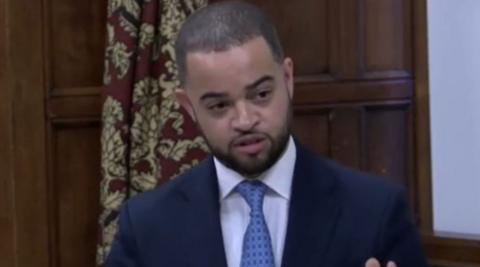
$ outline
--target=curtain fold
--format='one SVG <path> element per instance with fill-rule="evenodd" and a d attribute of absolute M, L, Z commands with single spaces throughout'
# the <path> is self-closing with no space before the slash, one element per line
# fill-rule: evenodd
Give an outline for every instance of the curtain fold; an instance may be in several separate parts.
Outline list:
<path fill-rule="evenodd" d="M 175 100 L 174 92 L 178 84 L 176 67 L 174 61 L 174 43 L 176 35 L 185 18 L 195 10 L 207 4 L 207 0 L 109 0 L 107 11 L 107 40 L 105 52 L 105 60 L 101 144 L 101 165 L 99 235 L 97 250 L 97 265 L 101 266 L 108 255 L 117 227 L 117 218 L 120 207 L 129 198 L 138 193 L 150 190 L 174 177 L 197 163 L 206 155 L 207 147 L 190 118 Z"/>

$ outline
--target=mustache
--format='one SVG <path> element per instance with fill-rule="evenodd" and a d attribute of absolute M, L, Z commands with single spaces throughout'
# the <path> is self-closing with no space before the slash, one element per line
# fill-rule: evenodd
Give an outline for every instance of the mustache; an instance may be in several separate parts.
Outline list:
<path fill-rule="evenodd" d="M 241 134 L 233 138 L 231 142 L 230 141 L 230 146 L 235 146 L 243 143 L 248 142 L 252 140 L 256 140 L 271 139 L 269 135 L 265 133 L 257 131 L 252 130 L 250 131 L 244 132 Z"/>

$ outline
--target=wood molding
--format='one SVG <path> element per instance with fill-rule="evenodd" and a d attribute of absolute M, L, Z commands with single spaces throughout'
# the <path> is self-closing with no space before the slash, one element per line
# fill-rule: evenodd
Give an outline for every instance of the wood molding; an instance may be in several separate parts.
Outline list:
<path fill-rule="evenodd" d="M 480 266 L 480 240 L 466 239 L 464 235 L 463 238 L 457 238 L 452 235 L 448 236 L 443 235 L 439 232 L 434 235 L 428 234 L 422 236 L 423 243 L 426 249 L 426 253 L 432 261 L 445 266 Z"/>
<path fill-rule="evenodd" d="M 50 90 L 49 91 L 49 97 L 55 98 L 56 97 L 62 97 L 83 96 L 100 96 L 102 91 L 102 86 L 92 86 L 88 87 L 84 87 L 64 88 L 54 88 Z"/>
<path fill-rule="evenodd" d="M 432 233 L 433 229 L 433 213 L 431 181 L 430 128 L 429 101 L 428 64 L 427 18 L 426 0 L 414 1 L 414 21 L 416 26 L 414 29 L 414 68 L 415 74 L 414 87 L 414 96 L 415 106 L 414 110 L 415 124 L 415 161 L 416 165 L 415 167 L 419 192 L 419 209 L 420 217 L 419 226 L 422 232 Z"/>
<path fill-rule="evenodd" d="M 413 81 L 410 79 L 399 79 L 397 80 L 363 81 L 327 82 L 296 83 L 296 86 L 294 94 L 294 104 L 297 105 L 326 103 L 351 102 L 384 101 L 411 99 L 413 92 Z"/>
<path fill-rule="evenodd" d="M 49 176 L 48 180 L 49 188 L 49 222 L 51 267 L 57 267 L 70 266 L 74 263 L 80 266 L 95 266 L 95 242 L 97 233 L 96 222 L 99 213 L 98 194 L 99 188 L 97 182 L 100 175 L 100 138 L 95 134 L 90 134 L 100 131 L 100 120 L 92 118 L 72 118 L 52 120 L 49 128 L 48 137 Z"/>
<path fill-rule="evenodd" d="M 409 72 L 405 70 L 387 70 L 383 71 L 370 71 L 366 72 L 361 76 L 366 79 L 401 79 L 412 78 L 412 74 Z"/>
<path fill-rule="evenodd" d="M 0 147 L 0 168 L 2 171 L 0 178 L 0 258 L 3 264 L 7 266 L 16 266 L 16 260 L 14 255 L 15 251 L 15 228 L 14 224 L 15 220 L 14 208 L 14 178 L 13 157 L 14 153 L 13 140 L 14 136 L 13 127 L 13 108 L 10 100 L 12 92 L 9 86 L 8 76 L 8 72 L 9 38 L 7 5 L 6 1 L 0 0 L 0 7 L 0 36 L 0 128 L 0 140 L 2 140 L 2 144 Z"/>
<path fill-rule="evenodd" d="M 77 96 L 73 95 L 67 96 L 55 97 L 51 98 L 48 102 L 47 109 L 47 115 L 50 120 L 67 119 L 71 118 L 75 118 L 82 117 L 80 118 L 88 117 L 98 119 L 101 117 L 102 104 L 102 97 L 98 94 L 96 95 L 85 95 Z"/>
<path fill-rule="evenodd" d="M 12 164 L 15 178 L 13 187 L 15 208 L 15 241 L 14 248 L 15 266 L 20 267 L 36 266 L 41 267 L 50 266 L 50 257 L 48 231 L 45 225 L 49 224 L 47 201 L 48 196 L 47 185 L 46 137 L 45 116 L 45 79 L 44 75 L 43 36 L 44 28 L 42 10 L 43 1 L 19 0 L 6 0 L 7 5 L 8 33 L 8 43 L 9 51 L 8 55 L 9 79 L 8 87 L 12 94 L 8 101 L 12 102 L 12 129 L 14 136 Z"/>
<path fill-rule="evenodd" d="M 294 109 L 295 114 L 301 114 L 299 115 L 310 114 L 317 114 L 325 112 L 330 109 L 339 108 L 347 108 L 345 107 L 354 108 L 399 108 L 408 106 L 412 104 L 410 100 L 406 99 L 404 100 L 399 100 L 377 101 L 372 101 L 351 103 L 347 103 L 343 104 L 339 103 L 329 104 L 330 103 L 322 104 L 324 103 L 312 104 L 294 105 L 293 109 Z"/>

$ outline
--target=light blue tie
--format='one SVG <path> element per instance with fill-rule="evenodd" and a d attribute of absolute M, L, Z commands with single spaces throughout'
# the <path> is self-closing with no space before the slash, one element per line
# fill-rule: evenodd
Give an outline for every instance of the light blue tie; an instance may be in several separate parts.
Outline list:
<path fill-rule="evenodd" d="M 237 192 L 244 198 L 250 207 L 250 221 L 244 236 L 241 262 L 240 267 L 274 267 L 274 259 L 270 236 L 263 212 L 263 201 L 267 186 L 259 181 L 244 181 L 236 187 Z"/>

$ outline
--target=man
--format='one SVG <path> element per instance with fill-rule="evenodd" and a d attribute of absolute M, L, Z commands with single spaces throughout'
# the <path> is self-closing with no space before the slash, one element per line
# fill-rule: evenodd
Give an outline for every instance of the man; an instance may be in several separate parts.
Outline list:
<path fill-rule="evenodd" d="M 294 89 L 292 59 L 285 58 L 274 27 L 257 8 L 246 3 L 233 1 L 213 4 L 198 11 L 188 18 L 180 31 L 176 45 L 176 52 L 181 88 L 177 92 L 178 100 L 196 122 L 211 150 L 212 156 L 166 185 L 132 199 L 125 204 L 120 214 L 119 229 L 106 266 L 152 266 L 245 267 L 250 266 L 275 267 L 336 266 L 340 267 L 387 266 L 387 261 L 395 261 L 401 267 L 419 267 L 426 266 L 415 227 L 410 218 L 401 189 L 374 177 L 347 169 L 313 154 L 292 138 L 289 129 L 292 116 L 292 100 Z M 397 266 L 390 262 L 387 267 Z"/>

